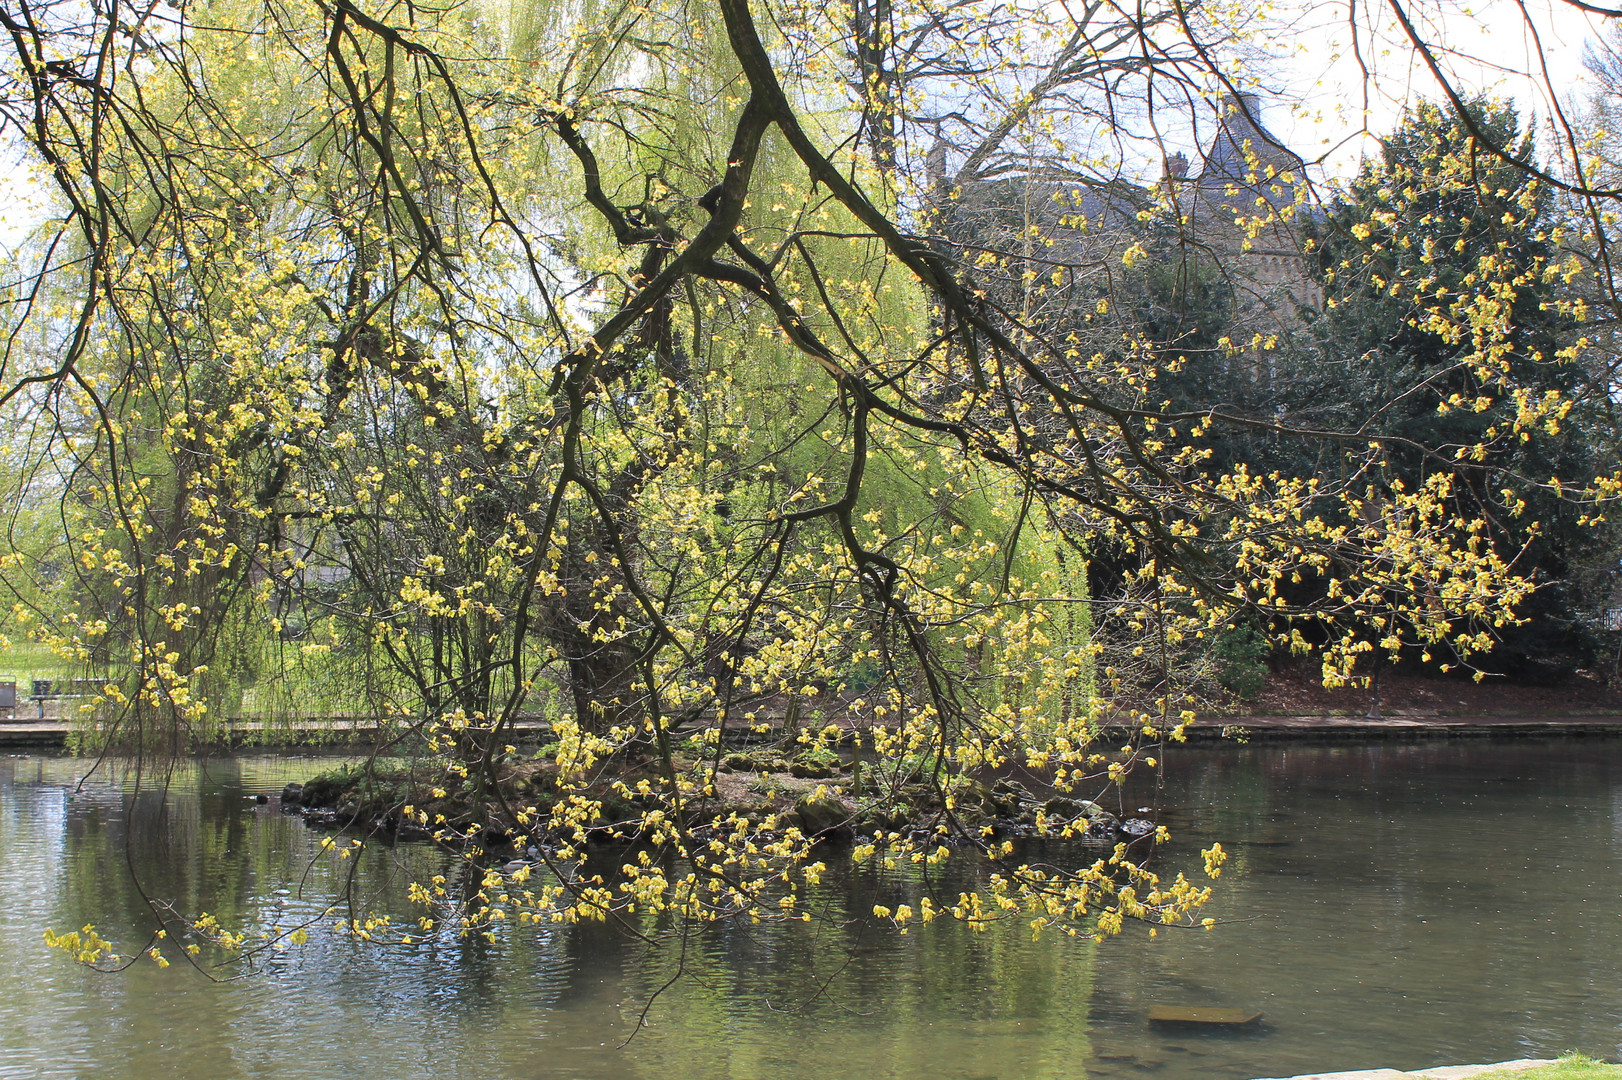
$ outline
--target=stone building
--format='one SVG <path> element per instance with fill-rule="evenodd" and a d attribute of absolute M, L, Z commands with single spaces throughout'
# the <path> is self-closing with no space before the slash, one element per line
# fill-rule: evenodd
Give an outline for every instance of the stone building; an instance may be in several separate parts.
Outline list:
<path fill-rule="evenodd" d="M 1229 100 L 1195 174 L 1182 151 L 1168 156 L 1159 186 L 1143 187 L 1123 180 L 1088 184 L 1024 173 L 1006 173 L 996 178 L 949 173 L 946 145 L 938 143 L 926 162 L 940 236 L 964 255 L 993 250 L 1004 257 L 974 271 L 973 282 L 997 295 L 1009 310 L 1055 321 L 1087 314 L 1117 287 L 1115 274 L 1128 247 L 1141 242 L 1156 260 L 1185 258 L 1223 279 L 1233 298 L 1231 338 L 1237 343 L 1289 333 L 1299 327 L 1303 309 L 1322 309 L 1322 289 L 1311 274 L 1299 229 L 1310 213 L 1303 161 L 1263 125 L 1260 96 L 1246 92 Z M 1040 310 L 1032 309 L 1032 283 L 1042 284 Z"/>
<path fill-rule="evenodd" d="M 1189 176 L 1188 162 L 1180 151 L 1166 160 L 1163 195 L 1183 223 L 1182 234 L 1219 266 L 1239 297 L 1239 307 L 1253 317 L 1271 318 L 1284 330 L 1297 322 L 1300 309 L 1322 309 L 1323 291 L 1311 275 L 1299 227 L 1312 210 L 1308 200 L 1303 161 L 1263 125 L 1260 95 L 1246 92 L 1229 100 L 1197 175 Z"/>

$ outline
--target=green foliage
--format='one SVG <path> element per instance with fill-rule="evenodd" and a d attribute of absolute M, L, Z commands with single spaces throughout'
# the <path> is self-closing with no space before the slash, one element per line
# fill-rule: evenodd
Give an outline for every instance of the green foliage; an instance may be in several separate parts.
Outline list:
<path fill-rule="evenodd" d="M 1579 1054 L 1566 1054 L 1551 1064 L 1524 1070 L 1490 1070 L 1477 1074 L 1472 1080 L 1557 1080 L 1622 1080 L 1622 1065 L 1610 1064 Z"/>
<path fill-rule="evenodd" d="M 819 766 L 838 766 L 841 762 L 841 758 L 838 752 L 826 746 L 818 745 L 812 745 L 802 750 L 797 754 L 795 760 L 803 763 Z"/>
<path fill-rule="evenodd" d="M 1271 651 L 1271 644 L 1267 636 L 1248 623 L 1240 623 L 1216 635 L 1212 650 L 1217 664 L 1217 679 L 1221 686 L 1242 700 L 1249 701 L 1264 687 L 1267 673 L 1267 661 Z"/>
<path fill-rule="evenodd" d="M 1483 149 L 1458 117 L 1437 106 L 1415 107 L 1336 202 L 1317 230 L 1329 308 L 1312 326 L 1313 347 L 1294 359 L 1280 406 L 1301 423 L 1358 431 L 1392 440 L 1377 464 L 1379 483 L 1416 488 L 1444 473 L 1453 478 L 1448 497 L 1460 516 L 1492 522 L 1487 539 L 1537 577 L 1541 587 L 1518 609 L 1524 625 L 1502 628 L 1494 665 L 1526 675 L 1551 675 L 1591 661 L 1593 644 L 1575 615 L 1583 607 L 1579 570 L 1616 546 L 1606 530 L 1545 480 L 1581 488 L 1606 468 L 1601 435 L 1610 402 L 1582 359 L 1582 312 L 1570 288 L 1569 254 L 1557 246 L 1563 226 L 1548 188 Z M 1508 331 L 1484 353 L 1476 340 L 1449 327 L 1473 310 L 1472 283 L 1491 278 L 1507 280 L 1490 312 Z M 1530 161 L 1534 150 L 1513 107 L 1478 98 L 1470 114 L 1488 138 Z M 1319 451 L 1302 441 L 1291 458 L 1272 455 L 1282 468 L 1300 468 Z"/>
<path fill-rule="evenodd" d="M 1233 396 L 1241 412 L 1199 401 L 1198 382 L 1219 372 L 1259 379 L 1271 351 L 1217 333 L 1241 304 L 1218 266 L 1158 271 L 1150 258 L 1186 241 L 1150 191 L 1125 192 L 1071 139 L 1135 86 L 1150 146 L 1166 87 L 1212 86 L 1223 29 L 1189 42 L 1187 12 L 976 1 L 941 11 L 902 4 L 875 39 L 839 8 L 796 2 L 412 8 L 225 0 L 175 7 L 173 38 L 131 32 L 123 10 L 46 0 L 45 29 L 14 33 L 0 94 L 62 202 L 10 276 L 7 392 L 58 419 L 10 477 L 29 542 L 7 558 L 33 636 L 120 676 L 112 701 L 151 748 L 212 736 L 233 710 L 353 709 L 423 748 L 428 794 L 411 821 L 464 853 L 466 881 L 417 883 L 418 927 L 351 923 L 360 939 L 409 941 L 444 926 L 472 937 L 499 923 L 810 919 L 800 900 L 824 868 L 805 829 L 766 833 L 727 809 L 724 778 L 676 763 L 675 733 L 707 726 L 706 739 L 860 740 L 881 806 L 1015 764 L 1050 772 L 1060 787 L 1121 781 L 1147 754 L 1093 748 L 1105 715 L 1090 606 L 1103 599 L 1123 641 L 1102 674 L 1146 739 L 1176 739 L 1187 716 L 1169 657 L 1197 653 L 1242 613 L 1292 647 L 1323 645 L 1331 678 L 1373 648 L 1482 652 L 1529 590 L 1511 540 L 1522 441 L 1558 431 L 1570 410 L 1531 376 L 1570 359 L 1539 293 L 1555 257 L 1536 237 L 1545 201 L 1424 136 L 1359 182 L 1337 228 L 1363 245 L 1334 265 L 1337 311 L 1396 302 L 1386 358 L 1328 435 L 1277 423 L 1269 392 Z M 916 916 L 1113 934 L 1129 919 L 1190 925 L 1209 891 L 1127 857 L 1021 867 L 979 830 L 943 821 L 963 848 L 1000 865 L 983 890 Z M 543 839 L 554 864 L 580 872 L 594 840 L 640 837 L 636 859 L 517 890 L 485 860 L 491 834 Z M 1410 203 L 1421 226 L 1464 185 L 1485 216 L 1462 218 L 1459 272 L 1400 266 Z M 530 712 L 551 718 L 547 760 L 514 763 L 513 722 Z M 1438 396 L 1458 427 L 1412 453 L 1411 406 Z M 934 865 L 954 852 L 906 839 L 883 857 Z M 1112 560 L 1120 588 L 1089 597 L 1089 561 Z M 61 567 L 75 577 L 48 604 L 25 590 Z M 506 799 L 515 770 L 549 797 Z M 834 820 L 847 811 L 833 785 L 812 797 Z M 1476 233 L 1513 230 L 1508 256 Z M 1622 478 L 1608 478 L 1592 500 L 1622 498 Z M 61 532 L 30 515 L 60 504 Z"/>

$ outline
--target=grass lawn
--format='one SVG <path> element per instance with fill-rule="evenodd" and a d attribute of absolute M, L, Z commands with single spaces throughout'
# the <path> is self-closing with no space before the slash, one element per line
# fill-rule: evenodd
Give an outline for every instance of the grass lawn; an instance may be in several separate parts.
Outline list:
<path fill-rule="evenodd" d="M 1486 1072 L 1474 1075 L 1470 1080 L 1622 1080 L 1622 1065 L 1604 1063 L 1580 1054 L 1571 1054 L 1561 1058 L 1552 1064 L 1525 1071 L 1506 1070 Z"/>
<path fill-rule="evenodd" d="M 62 679 L 75 677 L 79 673 L 74 663 L 58 655 L 44 644 L 26 641 L 13 641 L 9 648 L 0 649 L 0 681 L 18 681 L 20 694 L 26 695 L 29 681 L 35 679 Z"/>

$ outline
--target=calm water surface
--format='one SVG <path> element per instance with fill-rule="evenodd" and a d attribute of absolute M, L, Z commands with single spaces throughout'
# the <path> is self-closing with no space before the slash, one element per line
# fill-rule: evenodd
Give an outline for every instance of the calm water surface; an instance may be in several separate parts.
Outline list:
<path fill-rule="evenodd" d="M 128 776 L 112 771 L 73 793 L 83 762 L 40 756 L 0 756 L 0 1077 L 163 1078 L 657 1078 L 667 1080 L 864 1077 L 904 1080 L 1251 1077 L 1374 1066 L 1405 1068 L 1581 1051 L 1616 1059 L 1622 1047 L 1622 740 L 1183 750 L 1171 763 L 1164 815 L 1176 835 L 1164 865 L 1191 864 L 1194 849 L 1220 839 L 1232 853 L 1211 932 L 1133 934 L 1098 945 L 1007 929 L 976 936 L 952 926 L 897 937 L 860 919 L 873 903 L 907 900 L 904 889 L 856 875 L 829 883 L 816 899 L 825 918 L 812 925 L 717 932 L 654 950 L 600 929 L 512 929 L 496 946 L 447 942 L 382 951 L 319 934 L 254 977 L 216 985 L 179 963 L 164 971 L 146 962 L 114 977 L 85 971 L 43 945 L 40 931 L 93 924 L 125 949 L 139 947 L 142 904 L 122 842 L 132 824 L 141 842 L 133 864 L 150 893 L 249 927 L 314 913 L 350 865 L 319 856 L 320 833 L 244 798 L 306 777 L 324 764 L 316 759 L 242 755 L 205 762 L 173 774 L 165 800 L 152 790 L 131 802 Z M 446 865 L 432 848 L 409 846 L 362 860 L 356 887 L 404 917 L 403 882 Z M 1241 1035 L 1154 1031 L 1144 1017 L 1153 1003 L 1244 1007 L 1265 1013 L 1261 1027 Z M 681 965 L 688 975 L 652 1003 L 649 1027 L 622 1047 L 636 1014 Z"/>

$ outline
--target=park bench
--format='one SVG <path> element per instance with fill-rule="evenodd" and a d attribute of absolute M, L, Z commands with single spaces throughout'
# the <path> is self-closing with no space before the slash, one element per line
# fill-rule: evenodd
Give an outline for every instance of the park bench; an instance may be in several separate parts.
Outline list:
<path fill-rule="evenodd" d="M 39 719 L 43 719 L 45 702 L 49 700 L 69 700 L 101 695 L 106 684 L 105 680 L 89 679 L 32 679 L 29 699 L 37 705 Z M 15 707 L 15 682 L 12 686 L 13 709 Z"/>

